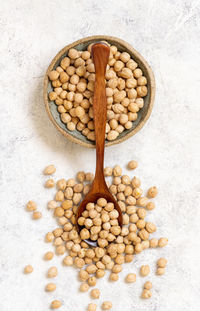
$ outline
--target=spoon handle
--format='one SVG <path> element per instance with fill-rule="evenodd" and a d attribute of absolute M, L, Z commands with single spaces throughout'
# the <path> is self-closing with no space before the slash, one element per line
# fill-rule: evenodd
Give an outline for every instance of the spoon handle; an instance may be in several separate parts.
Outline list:
<path fill-rule="evenodd" d="M 96 146 L 96 168 L 94 184 L 96 182 L 96 186 L 99 191 L 101 191 L 103 184 L 105 188 L 104 170 L 103 172 L 104 166 L 104 155 L 105 137 L 105 133 L 107 114 L 107 104 L 105 82 L 105 77 L 106 67 L 108 62 L 110 50 L 109 46 L 103 43 L 99 42 L 92 46 L 92 55 L 95 68 L 95 74 L 94 97 L 93 101 L 94 121 L 95 132 Z"/>

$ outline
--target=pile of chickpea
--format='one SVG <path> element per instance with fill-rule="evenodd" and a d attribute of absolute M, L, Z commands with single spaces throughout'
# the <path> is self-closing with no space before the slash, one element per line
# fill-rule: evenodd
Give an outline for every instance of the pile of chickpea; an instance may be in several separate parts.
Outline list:
<path fill-rule="evenodd" d="M 93 98 L 95 75 L 95 70 L 91 55 L 91 50 L 92 44 L 89 44 L 86 51 L 79 51 L 73 48 L 68 51 L 68 55 L 61 60 L 60 65 L 49 73 L 49 78 L 52 84 L 53 91 L 49 92 L 49 99 L 55 102 L 62 122 L 66 124 L 67 129 L 71 131 L 78 130 L 89 140 L 94 141 L 95 139 L 93 115 Z M 144 105 L 143 97 L 147 95 L 148 91 L 147 86 L 147 80 L 142 71 L 131 57 L 129 53 L 118 51 L 117 46 L 111 45 L 109 61 L 107 66 L 106 75 L 107 116 L 106 131 L 105 138 L 109 141 L 115 140 L 124 130 L 128 130 L 132 128 L 134 122 L 138 116 L 138 112 Z"/>
<path fill-rule="evenodd" d="M 161 248 L 167 245 L 168 239 L 164 237 L 158 239 L 149 237 L 156 231 L 156 225 L 151 222 L 145 220 L 147 212 L 155 208 L 155 204 L 152 199 L 156 197 L 158 191 L 155 186 L 149 188 L 145 197 L 141 186 L 141 182 L 139 178 L 135 176 L 131 178 L 127 175 L 123 175 L 121 167 L 117 165 L 112 168 L 107 166 L 104 170 L 105 177 L 112 178 L 112 183 L 107 182 L 110 190 L 117 201 L 123 213 L 123 224 L 122 229 L 118 224 L 118 212 L 114 208 L 113 203 L 107 202 L 105 198 L 98 199 L 96 203 L 88 203 L 86 209 L 78 220 L 79 225 L 84 226 L 79 235 L 76 225 L 76 214 L 78 206 L 84 197 L 89 191 L 94 177 L 92 173 L 78 172 L 76 178 L 64 179 L 57 180 L 57 191 L 54 199 L 48 202 L 48 209 L 52 210 L 55 217 L 58 219 L 59 227 L 52 231 L 47 233 L 45 238 L 46 242 L 53 243 L 56 255 L 61 255 L 66 254 L 63 260 L 64 266 L 73 266 L 78 268 L 78 275 L 81 282 L 80 289 L 81 292 L 87 292 L 91 288 L 90 294 L 92 299 L 100 299 L 100 290 L 97 288 L 92 288 L 96 286 L 98 279 L 104 277 L 106 270 L 110 271 L 109 281 L 118 281 L 120 272 L 123 270 L 123 264 L 132 262 L 135 256 L 140 253 L 149 248 Z M 147 299 L 151 297 L 152 282 L 146 280 L 143 290 L 141 294 L 141 298 Z M 157 260 L 157 266 L 156 275 L 164 275 L 167 261 L 164 257 Z M 58 272 L 56 267 L 52 265 L 47 272 L 47 278 L 53 278 L 57 276 Z M 140 268 L 140 276 L 145 277 L 149 275 L 150 271 L 149 265 L 142 265 Z M 125 279 L 125 283 L 132 283 L 136 282 L 136 273 L 129 273 Z M 110 310 L 113 306 L 109 300 L 102 303 L 102 310 Z M 56 290 L 56 284 L 51 282 L 46 285 L 45 290 L 51 292 Z M 51 165 L 44 170 L 44 174 L 49 175 L 55 173 L 55 167 Z M 53 300 L 50 308 L 55 309 L 59 308 L 62 304 L 60 300 Z M 27 205 L 28 211 L 36 210 L 37 206 L 35 202 L 29 201 Z M 97 242 L 97 247 L 91 247 L 83 240 L 90 239 Z M 50 251 L 44 255 L 44 260 L 51 260 L 54 256 L 54 252 Z M 86 311 L 95 311 L 98 306 L 94 303 L 90 303 Z M 137 167 L 137 161 L 129 161 L 128 168 L 132 170 Z M 31 273 L 34 269 L 29 265 L 24 268 L 24 273 Z M 55 183 L 48 183 L 47 180 L 44 187 L 50 188 L 54 187 Z"/>

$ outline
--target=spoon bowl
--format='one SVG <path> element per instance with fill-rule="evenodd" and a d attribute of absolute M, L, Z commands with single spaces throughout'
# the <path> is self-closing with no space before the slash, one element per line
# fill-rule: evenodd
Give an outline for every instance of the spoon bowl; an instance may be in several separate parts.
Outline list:
<path fill-rule="evenodd" d="M 100 198 L 105 198 L 109 202 L 113 203 L 115 208 L 119 212 L 118 221 L 119 225 L 122 226 L 122 213 L 120 208 L 117 202 L 112 195 L 109 190 L 106 184 L 104 174 L 104 158 L 105 136 L 106 118 L 107 104 L 105 82 L 105 76 L 106 68 L 108 61 L 110 50 L 109 46 L 102 42 L 98 42 L 92 46 L 92 55 L 95 68 L 95 75 L 94 96 L 93 103 L 94 117 L 94 121 L 96 144 L 96 168 L 95 177 L 91 189 L 82 202 L 78 208 L 76 218 L 78 230 L 80 232 L 81 228 L 78 224 L 78 219 L 82 214 L 86 208 L 87 203 L 95 203 Z M 95 247 L 96 241 L 86 240 L 87 243 Z"/>

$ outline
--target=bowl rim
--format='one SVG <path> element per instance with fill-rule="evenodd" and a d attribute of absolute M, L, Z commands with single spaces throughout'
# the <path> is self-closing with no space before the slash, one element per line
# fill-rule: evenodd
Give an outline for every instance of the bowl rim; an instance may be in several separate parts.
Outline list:
<path fill-rule="evenodd" d="M 49 81 L 48 74 L 53 68 L 56 62 L 71 48 L 79 44 L 85 43 L 85 42 L 93 40 L 97 41 L 98 40 L 112 41 L 117 43 L 123 46 L 127 49 L 131 51 L 143 64 L 149 76 L 149 82 L 150 94 L 148 108 L 146 114 L 142 120 L 137 124 L 135 128 L 124 136 L 116 140 L 105 142 L 105 147 L 113 145 L 118 144 L 128 139 L 134 135 L 142 128 L 149 118 L 151 114 L 153 108 L 155 96 L 155 80 L 153 72 L 150 66 L 141 54 L 136 50 L 127 42 L 119 38 L 113 36 L 101 35 L 95 35 L 93 36 L 85 37 L 67 45 L 59 51 L 56 55 L 52 60 L 46 71 L 44 78 L 43 91 L 43 97 L 46 110 L 49 118 L 54 125 L 58 130 L 60 132 L 71 141 L 88 148 L 95 148 L 95 144 L 92 144 L 88 139 L 88 142 L 83 141 L 73 136 L 69 133 L 60 127 L 53 116 L 49 107 L 48 91 L 47 90 Z"/>

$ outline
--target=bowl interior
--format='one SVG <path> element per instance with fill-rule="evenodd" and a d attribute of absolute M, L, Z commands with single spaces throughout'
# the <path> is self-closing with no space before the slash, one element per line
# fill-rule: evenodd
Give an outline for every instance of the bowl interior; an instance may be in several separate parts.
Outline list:
<path fill-rule="evenodd" d="M 147 79 L 148 93 L 144 100 L 144 107 L 138 111 L 138 117 L 136 121 L 132 122 L 132 128 L 124 131 L 118 136 L 116 140 L 112 141 L 105 141 L 106 146 L 119 143 L 123 141 L 137 132 L 143 125 L 139 126 L 144 120 L 147 115 L 148 111 L 152 109 L 149 105 L 150 105 L 152 94 L 152 81 L 153 73 L 151 72 L 152 76 L 150 78 L 149 72 L 150 68 L 144 59 L 135 51 L 135 52 L 130 48 L 126 46 L 114 39 L 108 39 L 106 36 L 104 40 L 105 40 L 112 45 L 116 45 L 120 52 L 126 51 L 130 54 L 132 59 L 134 59 L 142 70 Z M 74 138 L 74 142 L 75 141 L 79 140 L 89 147 L 95 146 L 95 142 L 89 140 L 77 130 L 73 131 L 69 131 L 61 120 L 60 118 L 60 114 L 57 110 L 57 106 L 54 102 L 48 99 L 48 103 L 50 112 L 53 118 L 59 127 L 69 135 Z M 73 45 L 74 48 L 80 51 L 82 50 L 86 50 L 88 45 L 91 43 L 94 43 L 104 39 L 101 36 L 101 39 L 97 37 L 97 38 L 93 39 L 89 39 L 80 43 Z M 56 60 L 51 70 L 56 68 L 60 63 L 63 58 L 67 56 L 68 52 L 69 51 L 65 51 L 61 56 L 61 57 Z M 50 81 L 48 81 L 47 88 L 47 93 L 51 92 L 53 89 Z M 132 134 L 133 130 L 135 132 Z"/>

